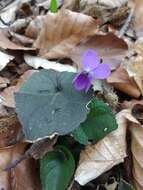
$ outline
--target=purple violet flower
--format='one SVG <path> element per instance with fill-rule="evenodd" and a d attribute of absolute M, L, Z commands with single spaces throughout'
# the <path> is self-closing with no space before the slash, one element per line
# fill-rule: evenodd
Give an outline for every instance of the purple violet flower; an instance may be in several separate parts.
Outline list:
<path fill-rule="evenodd" d="M 73 81 L 73 86 L 74 84 L 75 89 L 80 90 L 85 90 L 87 92 L 91 86 L 94 79 L 104 79 L 108 78 L 108 77 L 111 73 L 111 71 L 109 65 L 105 64 L 100 64 L 100 59 L 97 55 L 97 53 L 93 50 L 88 49 L 83 55 L 82 62 L 83 67 L 83 71 L 76 75 L 76 76 Z"/>

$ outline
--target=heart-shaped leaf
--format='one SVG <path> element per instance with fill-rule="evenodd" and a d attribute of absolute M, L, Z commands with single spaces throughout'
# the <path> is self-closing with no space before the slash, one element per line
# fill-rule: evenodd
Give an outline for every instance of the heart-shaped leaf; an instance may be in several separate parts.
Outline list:
<path fill-rule="evenodd" d="M 74 172 L 75 166 L 75 162 L 73 157 L 69 150 L 63 146 L 58 146 L 54 151 L 49 153 L 42 158 L 40 162 L 40 173 L 43 190 L 65 190 L 69 183 L 72 176 Z"/>
<path fill-rule="evenodd" d="M 95 142 L 99 141 L 100 140 L 106 136 L 108 134 L 114 130 L 117 129 L 118 125 L 117 125 L 115 117 L 110 108 L 103 102 L 94 98 L 89 104 L 88 106 L 90 110 L 90 112 L 88 115 L 86 120 L 81 124 L 79 128 L 78 128 L 72 133 L 75 139 L 76 140 L 80 142 L 82 144 L 86 144 L 88 140 L 92 140 Z"/>
<path fill-rule="evenodd" d="M 15 94 L 16 106 L 16 110 L 19 118 L 23 126 L 24 131 L 25 135 L 28 140 L 34 140 L 45 137 L 45 136 L 49 136 L 55 133 L 62 135 L 69 133 L 79 127 L 80 123 L 84 121 L 86 118 L 88 111 L 89 110 L 85 107 L 91 98 L 91 94 L 77 91 L 73 88 L 72 81 L 75 76 L 75 73 L 65 72 L 59 72 L 52 70 L 43 70 L 34 74 L 33 74 L 31 78 L 24 84 L 19 92 Z"/>

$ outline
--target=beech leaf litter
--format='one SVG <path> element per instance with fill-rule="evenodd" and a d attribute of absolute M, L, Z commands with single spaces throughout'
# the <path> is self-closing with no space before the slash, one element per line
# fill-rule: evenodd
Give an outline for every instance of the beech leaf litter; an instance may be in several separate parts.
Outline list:
<path fill-rule="evenodd" d="M 120 190 L 143 190 L 143 0 L 0 0 L 0 190 L 7 190 Z"/>

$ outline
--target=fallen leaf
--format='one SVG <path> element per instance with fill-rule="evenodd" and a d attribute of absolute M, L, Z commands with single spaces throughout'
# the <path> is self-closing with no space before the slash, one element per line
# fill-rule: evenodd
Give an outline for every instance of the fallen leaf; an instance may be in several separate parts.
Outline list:
<path fill-rule="evenodd" d="M 22 18 L 15 20 L 10 26 L 10 32 L 13 32 L 18 33 L 23 29 L 25 29 L 31 20 L 30 18 Z"/>
<path fill-rule="evenodd" d="M 143 161 L 142 163 L 143 157 L 143 147 L 142 149 L 143 143 L 143 137 L 142 139 L 143 133 L 143 129 L 140 125 L 140 127 L 138 127 L 135 125 L 134 127 L 133 123 L 130 127 L 132 135 L 132 146 L 133 168 L 133 176 L 136 189 L 137 190 L 142 190 L 143 188 L 143 180 L 142 182 L 143 176 Z"/>
<path fill-rule="evenodd" d="M 141 95 L 140 91 L 137 86 L 133 79 L 129 77 L 129 76 L 126 70 L 121 66 L 108 77 L 107 82 L 112 85 L 117 89 L 120 90 L 120 91 L 125 93 L 132 97 L 137 98 Z"/>
<path fill-rule="evenodd" d="M 1 116 L 0 121 L 0 148 L 3 148 L 14 144 L 18 141 L 20 140 L 21 136 L 21 126 L 15 114 L 8 114 L 6 113 L 5 115 Z"/>
<path fill-rule="evenodd" d="M 38 170 L 36 168 L 36 163 L 33 158 L 29 158 L 20 163 L 13 169 L 12 168 L 11 175 L 11 179 L 12 177 L 11 184 L 12 188 L 16 190 L 23 190 L 27 189 L 36 190 L 43 190 L 41 189 L 40 180 L 38 174 Z M 23 143 L 19 143 L 13 148 L 12 153 L 12 157 L 11 161 L 16 160 L 20 155 L 24 154 L 27 144 Z"/>
<path fill-rule="evenodd" d="M 0 89 L 3 88 L 7 87 L 7 86 L 10 82 L 8 78 L 2 77 L 0 75 Z"/>
<path fill-rule="evenodd" d="M 125 117 L 124 116 L 126 110 L 122 110 L 122 111 L 118 113 L 116 117 L 118 125 L 118 129 L 106 136 L 105 138 L 94 145 L 89 145 L 81 152 L 79 164 L 76 171 L 75 178 L 75 179 L 79 184 L 84 185 L 90 181 L 96 178 L 113 167 L 114 166 L 124 161 L 124 159 L 126 156 L 126 133 L 127 121 Z"/>
<path fill-rule="evenodd" d="M 115 1 L 109 0 L 81 0 L 80 3 L 79 8 L 80 12 L 81 12 L 88 15 L 92 16 L 92 17 L 101 19 L 104 23 L 108 22 L 108 21 L 114 25 L 116 24 L 121 25 L 125 18 L 127 17 L 128 13 L 128 9 L 129 9 L 127 5 L 127 0 L 113 0 Z"/>
<path fill-rule="evenodd" d="M 3 171 L 0 172 L 0 187 L 1 189 L 12 190 L 10 189 L 19 190 L 23 190 L 28 189 L 35 190 L 39 190 L 41 189 L 38 176 L 37 175 L 36 167 L 35 163 L 33 159 L 28 159 L 26 160 L 25 160 L 21 163 L 15 168 L 10 171 L 7 172 Z M 1 169 L 5 168 L 9 163 L 16 159 L 22 154 L 23 154 L 27 146 L 27 144 L 25 143 L 18 143 L 18 144 L 11 146 L 5 147 L 0 149 L 0 161 Z"/>
<path fill-rule="evenodd" d="M 0 30 L 0 47 L 3 49 L 18 50 L 35 50 L 35 48 L 26 47 L 16 44 L 9 40 L 7 36 L 4 31 Z"/>
<path fill-rule="evenodd" d="M 13 42 L 14 42 L 18 44 L 21 44 L 28 47 L 31 47 L 34 41 L 34 40 L 30 38 L 23 35 L 18 34 L 13 32 L 10 32 L 11 38 L 12 36 Z"/>
<path fill-rule="evenodd" d="M 42 57 L 51 59 L 54 58 L 64 58 L 69 56 L 69 54 L 74 47 L 82 40 L 97 33 L 97 26 L 100 22 L 96 20 L 89 16 L 87 16 L 81 13 L 78 13 L 63 9 L 64 10 L 62 10 L 55 14 L 51 13 L 48 13 L 46 17 L 45 22 L 39 34 L 37 39 L 34 44 L 34 47 L 40 49 L 40 54 Z"/>
<path fill-rule="evenodd" d="M 7 5 L 4 3 L 6 6 L 7 7 L 3 8 L 0 14 L 1 19 L 5 22 L 4 23 L 2 22 L 0 25 L 2 28 L 8 27 L 5 25 L 7 24 L 3 24 L 6 23 L 8 24 L 11 23 L 15 20 L 16 16 L 17 4 L 18 6 L 19 0 L 15 0 L 17 1 L 12 2 L 8 5 Z"/>
<path fill-rule="evenodd" d="M 46 16 L 38 16 L 33 20 L 31 21 L 27 28 L 25 32 L 25 35 L 30 38 L 36 39 L 37 38 L 40 31 L 43 26 L 46 19 Z"/>
<path fill-rule="evenodd" d="M 82 42 L 75 48 L 73 50 L 70 55 L 71 59 L 77 64 L 78 68 L 81 68 L 81 62 L 82 56 L 85 51 L 89 49 L 91 49 L 95 50 L 103 61 L 103 63 L 109 64 L 112 70 L 116 69 L 120 64 L 123 58 L 124 58 L 128 48 L 127 45 L 124 40 L 118 38 L 118 37 L 111 33 L 106 34 L 108 35 L 96 35 L 92 37 L 86 41 Z"/>
<path fill-rule="evenodd" d="M 83 5 L 81 6 L 87 5 L 85 6 L 96 4 L 105 6 L 109 8 L 114 8 L 119 7 L 128 2 L 126 1 L 128 0 L 81 0 L 80 3 L 81 4 Z"/>
<path fill-rule="evenodd" d="M 23 83 L 25 83 L 32 75 L 32 74 L 36 72 L 35 70 L 29 70 L 25 72 L 20 78 L 15 86 L 11 86 L 7 88 L 6 88 L 0 93 L 0 97 L 1 96 L 3 101 L 2 104 L 3 105 L 8 107 L 15 108 L 15 106 L 14 93 L 18 92 Z"/>
<path fill-rule="evenodd" d="M 124 67 L 128 73 L 128 75 L 131 77 L 129 78 L 133 78 L 136 83 L 142 94 L 143 96 L 143 74 L 142 76 L 143 70 L 143 42 L 138 42 L 134 44 L 133 49 L 137 54 L 136 56 L 133 56 L 128 60 L 124 62 Z"/>
<path fill-rule="evenodd" d="M 5 68 L 8 63 L 12 60 L 14 59 L 14 57 L 5 53 L 4 53 L 0 51 L 0 71 Z"/>
<path fill-rule="evenodd" d="M 11 189 L 18 190 L 30 189 L 35 190 L 40 190 L 39 182 L 36 169 L 34 160 L 32 159 L 27 159 L 21 163 L 16 167 L 8 171 L 9 172 L 1 171 L 9 164 L 20 157 L 25 151 L 27 149 L 28 143 L 18 142 L 22 139 L 21 132 L 21 126 L 15 114 L 10 114 L 0 118 L 0 171 L 0 189 L 13 190 Z"/>
<path fill-rule="evenodd" d="M 57 62 L 49 61 L 43 58 L 38 57 L 29 55 L 25 55 L 24 58 L 26 63 L 32 67 L 36 69 L 41 68 L 39 67 L 46 69 L 51 69 L 62 72 L 65 71 L 71 72 L 75 72 L 77 71 L 76 68 L 75 68 L 72 66 L 68 65 L 64 65 Z"/>
<path fill-rule="evenodd" d="M 128 118 L 130 120 L 129 127 L 129 128 L 131 132 L 131 148 L 133 163 L 132 174 L 133 172 L 133 179 L 134 185 L 136 190 L 142 190 L 143 188 L 143 161 L 142 163 L 143 157 L 143 125 L 142 127 L 143 121 L 143 101 L 137 101 L 133 100 L 135 101 L 125 102 L 124 104 L 130 111 L 130 112 L 134 118 L 134 121 L 136 120 L 138 122 L 134 122 L 132 121 Z"/>
<path fill-rule="evenodd" d="M 134 17 L 134 28 L 136 32 L 137 37 L 143 37 L 143 18 L 142 20 L 143 14 L 143 10 L 142 12 L 143 8 L 143 1 L 141 0 L 133 0 L 134 4 L 135 2 Z"/>
<path fill-rule="evenodd" d="M 61 8 L 63 8 L 75 11 L 76 10 L 78 10 L 79 6 L 79 4 L 80 0 L 69 0 L 71 1 L 67 0 L 63 0 L 63 7 Z"/>

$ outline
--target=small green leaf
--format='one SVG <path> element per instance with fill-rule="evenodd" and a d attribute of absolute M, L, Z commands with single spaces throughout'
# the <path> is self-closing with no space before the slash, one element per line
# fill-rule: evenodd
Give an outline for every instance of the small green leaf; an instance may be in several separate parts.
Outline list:
<path fill-rule="evenodd" d="M 24 134 L 28 140 L 36 140 L 43 137 L 53 135 L 51 134 L 56 133 L 60 135 L 64 135 L 69 133 L 79 127 L 80 123 L 85 120 L 89 111 L 86 107 L 87 103 L 91 100 L 91 92 L 87 93 L 76 91 L 72 85 L 72 81 L 75 76 L 75 73 L 65 72 L 59 72 L 52 70 L 42 70 L 35 73 L 22 87 L 19 92 L 15 94 L 16 106 L 16 110 L 18 117 L 21 122 L 23 126 Z"/>
<path fill-rule="evenodd" d="M 83 127 L 80 127 L 78 128 L 72 132 L 72 135 L 76 141 L 77 141 L 81 144 L 82 144 L 86 145 L 88 142 L 88 138 L 83 129 L 81 128 Z"/>
<path fill-rule="evenodd" d="M 75 167 L 75 162 L 73 157 L 69 150 L 66 147 L 62 146 L 57 146 L 55 150 L 52 152 L 50 152 L 46 155 L 40 160 L 40 173 L 43 190 L 65 190 L 70 182 L 71 179 L 74 173 Z"/>
<path fill-rule="evenodd" d="M 50 5 L 50 7 L 49 8 L 52 13 L 56 13 L 58 9 L 57 0 L 51 0 Z"/>
<path fill-rule="evenodd" d="M 72 133 L 75 139 L 76 140 L 80 142 L 81 144 L 85 144 L 87 143 L 87 139 L 89 140 L 93 140 L 94 142 L 94 143 L 100 140 L 106 136 L 108 134 L 114 130 L 118 128 L 115 117 L 110 108 L 103 102 L 94 98 L 90 103 L 89 105 L 90 113 L 89 113 L 85 122 L 81 123 L 80 127 L 73 132 L 75 133 Z"/>
<path fill-rule="evenodd" d="M 118 190 L 135 190 L 132 186 L 125 181 L 123 180 L 121 180 L 118 186 Z"/>

